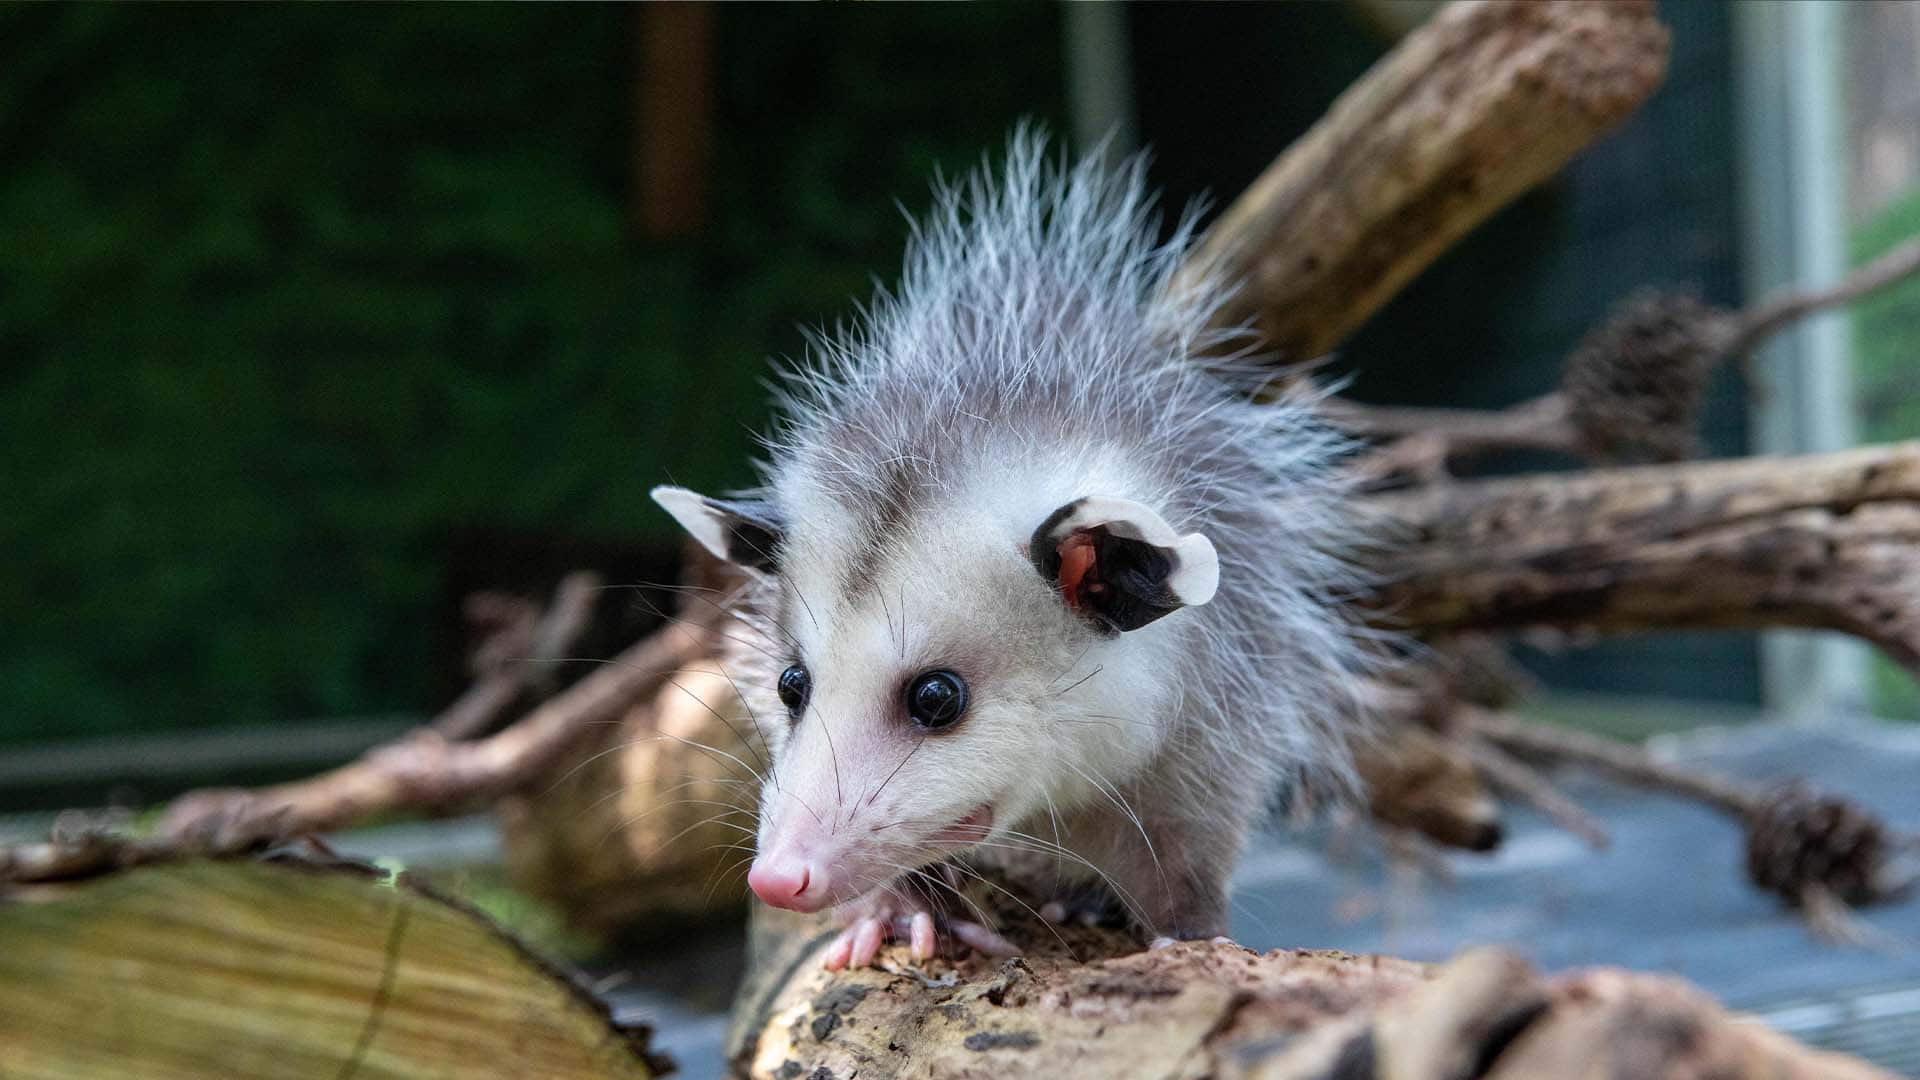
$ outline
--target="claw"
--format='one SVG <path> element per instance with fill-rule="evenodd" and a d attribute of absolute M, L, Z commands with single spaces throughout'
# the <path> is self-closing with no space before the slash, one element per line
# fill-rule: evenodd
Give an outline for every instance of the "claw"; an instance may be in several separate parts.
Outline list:
<path fill-rule="evenodd" d="M 928 912 L 917 912 L 912 916 L 910 930 L 910 954 L 915 961 L 924 961 L 932 958 L 936 950 L 936 941 L 933 917 Z"/>
<path fill-rule="evenodd" d="M 994 930 L 978 922 L 944 920 L 931 911 L 900 907 L 884 898 L 875 897 L 842 909 L 843 928 L 821 955 L 822 966 L 831 972 L 874 965 L 884 944 L 889 941 L 905 944 L 914 963 L 924 962 L 942 953 L 942 930 L 953 947 L 970 949 L 983 954 L 1002 957 L 1019 955 L 1020 949 Z"/>

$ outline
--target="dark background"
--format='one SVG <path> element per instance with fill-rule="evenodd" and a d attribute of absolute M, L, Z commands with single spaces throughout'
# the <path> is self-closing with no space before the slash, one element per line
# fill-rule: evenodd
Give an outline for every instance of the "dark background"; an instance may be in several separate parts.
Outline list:
<path fill-rule="evenodd" d="M 590 564 L 623 584 L 671 577 L 677 540 L 645 492 L 665 479 L 713 490 L 748 482 L 766 358 L 803 353 L 802 327 L 829 325 L 895 273 L 910 213 L 927 204 L 930 178 L 966 171 L 1025 117 L 1067 132 L 1061 7 L 991 4 L 715 8 L 711 152 L 697 226 L 666 239 L 635 223 L 645 144 L 644 9 L 597 6 L 0 6 L 0 704 L 0 743 L 432 712 L 463 684 L 460 598 L 484 586 L 542 595 L 564 570 Z M 1730 27 L 1723 5 L 1668 4 L 1675 53 L 1665 88 L 1629 125 L 1499 216 L 1420 278 L 1343 352 L 1357 396 L 1382 401 L 1497 407 L 1549 388 L 1578 336 L 1635 286 L 1690 283 L 1721 304 L 1739 297 Z M 1128 11 L 1138 128 L 1169 206 L 1229 200 L 1390 43 L 1348 4 L 1139 6 Z M 1684 635 L 1530 660 L 1559 687 L 1757 702 L 1757 649 L 1746 636 Z M 1732 377 L 1718 387 L 1707 434 L 1716 453 L 1744 449 L 1744 391 Z"/>

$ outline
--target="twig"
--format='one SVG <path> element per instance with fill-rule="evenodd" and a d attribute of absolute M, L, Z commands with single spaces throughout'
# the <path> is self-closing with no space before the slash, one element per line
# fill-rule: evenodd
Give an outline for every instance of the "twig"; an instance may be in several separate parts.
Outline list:
<path fill-rule="evenodd" d="M 1725 356 L 1745 355 L 1770 336 L 1806 316 L 1862 298 L 1920 272 L 1920 235 L 1908 239 L 1870 262 L 1852 270 L 1838 282 L 1826 288 L 1777 293 L 1735 317 L 1734 331 L 1724 351 Z"/>
<path fill-rule="evenodd" d="M 1324 408 L 1332 422 L 1361 437 L 1384 440 L 1385 444 L 1362 456 L 1356 464 L 1356 474 L 1364 484 L 1404 476 L 1426 483 L 1446 478 L 1448 464 L 1491 451 L 1525 449 L 1576 455 L 1579 450 L 1577 435 L 1569 422 L 1565 400 L 1556 392 L 1507 409 L 1494 411 L 1371 406 L 1340 399 L 1329 400 Z"/>
<path fill-rule="evenodd" d="M 1356 474 L 1365 484 L 1400 478 L 1419 484 L 1446 480 L 1450 465 L 1498 450 L 1529 450 L 1581 456 L 1589 449 L 1572 417 L 1567 396 L 1558 390 L 1498 411 L 1378 406 L 1331 398 L 1324 407 L 1331 419 L 1356 435 L 1382 443 L 1356 460 Z M 1920 273 L 1920 236 L 1915 236 L 1824 289 L 1780 291 L 1741 312 L 1697 308 L 1704 324 L 1696 328 L 1704 353 L 1699 357 L 1701 380 L 1726 361 L 1749 354 L 1769 337 L 1808 315 L 1858 300 Z"/>
<path fill-rule="evenodd" d="M 544 616 L 530 613 L 507 621 L 477 650 L 476 681 L 431 723 L 432 729 L 450 741 L 474 739 L 498 728 L 528 693 L 550 694 L 555 683 L 555 665 L 570 654 L 590 627 L 601 584 L 599 575 L 586 571 L 571 573 L 561 581 Z"/>
<path fill-rule="evenodd" d="M 305 780 L 257 790 L 206 790 L 188 793 L 170 804 L 150 836 L 135 838 L 112 828 L 70 828 L 47 842 L 0 849 L 0 881 L 43 881 L 81 876 L 130 865 L 190 855 L 226 855 L 261 849 L 307 834 L 332 831 L 396 810 L 437 815 L 481 803 L 544 777 L 600 725 L 612 723 L 678 669 L 710 650 L 715 613 L 670 624 L 572 685 L 505 730 L 471 742 L 452 742 L 429 725 L 368 753 L 355 762 Z"/>
<path fill-rule="evenodd" d="M 1451 720 L 1467 732 L 1508 753 L 1545 758 L 1598 771 L 1631 785 L 1674 794 L 1711 805 L 1741 818 L 1754 812 L 1762 802 L 1762 792 L 1753 786 L 1717 774 L 1658 761 L 1640 747 L 1573 729 L 1531 723 L 1510 715 L 1464 705 L 1452 711 Z"/>
<path fill-rule="evenodd" d="M 1540 811 L 1562 828 L 1578 837 L 1595 850 L 1603 850 L 1610 846 L 1611 838 L 1606 828 L 1596 817 L 1559 791 L 1544 775 L 1483 739 L 1469 736 L 1460 740 L 1466 752 L 1488 780 L 1501 790 Z"/>

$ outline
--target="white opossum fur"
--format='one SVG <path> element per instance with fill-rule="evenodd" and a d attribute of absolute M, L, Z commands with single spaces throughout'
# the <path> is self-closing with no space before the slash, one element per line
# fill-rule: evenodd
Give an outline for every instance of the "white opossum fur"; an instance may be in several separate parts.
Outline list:
<path fill-rule="evenodd" d="M 804 911 L 838 904 L 852 926 L 828 963 L 868 963 L 884 933 L 910 935 L 916 955 L 931 949 L 931 865 L 952 859 L 1016 864 L 1067 899 L 1110 894 L 1148 935 L 1188 938 L 1225 933 L 1227 881 L 1252 824 L 1289 775 L 1342 776 L 1363 651 L 1340 603 L 1355 582 L 1343 555 L 1354 535 L 1336 462 L 1346 445 L 1302 400 L 1256 403 L 1249 368 L 1213 359 L 1238 338 L 1210 328 L 1229 287 L 1220 281 L 1170 285 L 1189 248 L 1191 217 L 1161 243 L 1139 158 L 1112 172 L 1091 158 L 1071 168 L 1051 162 L 1041 136 L 1017 132 L 1004 165 L 940 190 L 929 219 L 912 232 L 903 280 L 832 336 L 815 339 L 809 364 L 787 374 L 763 485 L 728 502 L 665 487 L 655 497 L 713 552 L 754 568 L 763 631 L 735 674 L 770 752 L 751 883 L 764 900 Z M 914 720 L 906 700 L 917 679 L 941 670 L 965 682 L 960 719 L 935 730 Z M 775 685 L 795 665 L 809 683 L 797 713 L 784 706 Z M 971 924 L 962 941 L 999 941 Z M 955 701 L 945 683 L 927 701 Z"/>

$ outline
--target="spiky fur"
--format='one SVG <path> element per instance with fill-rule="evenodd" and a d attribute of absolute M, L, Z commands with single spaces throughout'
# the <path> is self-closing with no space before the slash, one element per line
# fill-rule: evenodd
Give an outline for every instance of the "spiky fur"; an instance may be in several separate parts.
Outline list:
<path fill-rule="evenodd" d="M 1019 133 L 1001 168 L 940 189 L 932 213 L 913 233 L 899 289 L 879 296 L 856 323 L 815 339 L 809 361 L 782 380 L 783 423 L 770 441 L 761 490 L 787 524 L 780 569 L 750 608 L 767 613 L 766 640 L 738 657 L 776 767 L 763 801 L 762 850 L 785 829 L 825 830 L 845 891 L 869 891 L 942 854 L 930 837 L 982 799 L 1000 799 L 998 825 L 970 857 L 1054 863 L 1061 889 L 1101 876 L 1149 931 L 1183 936 L 1224 932 L 1225 879 L 1268 795 L 1289 774 L 1342 775 L 1360 649 L 1338 606 L 1352 579 L 1341 554 L 1353 539 L 1335 461 L 1345 445 L 1302 401 L 1254 402 L 1251 376 L 1220 359 L 1237 341 L 1211 324 L 1230 286 L 1218 281 L 1173 280 L 1189 248 L 1191 218 L 1161 243 L 1139 159 L 1111 172 L 1093 158 L 1070 168 L 1050 162 L 1042 137 Z M 1177 529 L 1210 537 L 1220 557 L 1220 588 L 1212 602 L 1114 638 L 1067 611 L 1026 560 L 1021 545 L 1051 509 L 1086 494 L 1144 502 Z M 928 666 L 967 667 L 975 698 L 967 721 L 934 736 L 907 731 L 897 710 L 901 680 Z M 784 664 L 804 660 L 817 686 L 804 714 L 789 725 L 770 689 Z"/>

